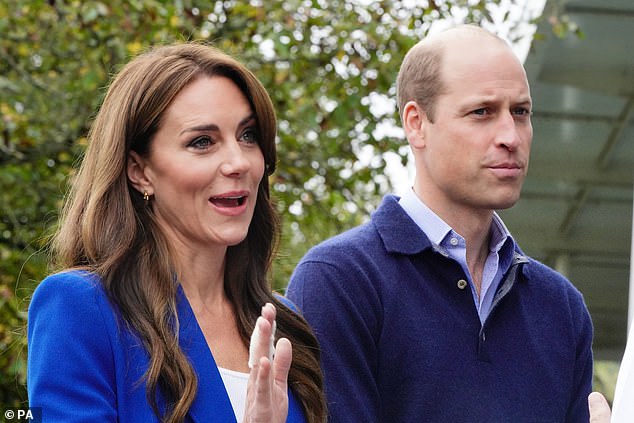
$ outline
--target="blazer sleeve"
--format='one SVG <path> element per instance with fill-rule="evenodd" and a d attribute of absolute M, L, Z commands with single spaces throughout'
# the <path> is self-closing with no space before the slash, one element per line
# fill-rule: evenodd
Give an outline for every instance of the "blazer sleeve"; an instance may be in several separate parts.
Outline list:
<path fill-rule="evenodd" d="M 28 353 L 27 386 L 30 407 L 41 407 L 43 422 L 117 422 L 115 382 L 115 365 L 111 338 L 117 333 L 116 320 L 98 279 L 90 274 L 74 271 L 49 276 L 39 285 L 32 298 L 28 314 Z"/>

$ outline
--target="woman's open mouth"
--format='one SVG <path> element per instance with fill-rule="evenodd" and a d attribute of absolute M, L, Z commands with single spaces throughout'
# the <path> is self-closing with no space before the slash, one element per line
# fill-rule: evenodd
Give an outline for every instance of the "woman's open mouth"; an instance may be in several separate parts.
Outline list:
<path fill-rule="evenodd" d="M 239 196 L 230 196 L 212 197 L 208 200 L 217 207 L 226 207 L 224 208 L 238 207 L 242 206 L 245 202 L 247 197 L 244 194 Z"/>

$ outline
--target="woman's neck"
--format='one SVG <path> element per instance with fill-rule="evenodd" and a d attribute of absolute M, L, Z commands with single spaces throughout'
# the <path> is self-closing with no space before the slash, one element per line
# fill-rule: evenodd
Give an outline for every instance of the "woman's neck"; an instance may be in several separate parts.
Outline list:
<path fill-rule="evenodd" d="M 221 251 L 213 251 L 195 252 L 183 250 L 176 258 L 177 276 L 180 283 L 190 303 L 195 304 L 206 304 L 211 305 L 220 301 L 225 297 L 224 292 L 224 279 L 226 248 Z"/>

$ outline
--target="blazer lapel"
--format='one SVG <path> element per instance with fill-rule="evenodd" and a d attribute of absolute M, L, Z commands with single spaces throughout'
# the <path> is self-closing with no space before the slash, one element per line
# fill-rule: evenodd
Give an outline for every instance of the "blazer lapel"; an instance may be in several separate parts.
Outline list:
<path fill-rule="evenodd" d="M 189 411 L 190 422 L 216 422 L 221 423 L 236 422 L 236 418 L 217 366 L 187 299 L 181 287 L 179 287 L 177 309 L 179 320 L 179 344 L 189 358 L 198 378 L 198 388 L 196 397 Z"/>

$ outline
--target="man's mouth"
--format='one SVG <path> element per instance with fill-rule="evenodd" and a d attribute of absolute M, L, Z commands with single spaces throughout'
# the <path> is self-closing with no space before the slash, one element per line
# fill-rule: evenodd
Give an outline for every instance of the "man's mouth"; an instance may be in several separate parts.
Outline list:
<path fill-rule="evenodd" d="M 245 203 L 247 196 L 223 196 L 221 197 L 211 197 L 209 200 L 210 202 L 218 207 L 237 207 L 241 206 Z"/>

